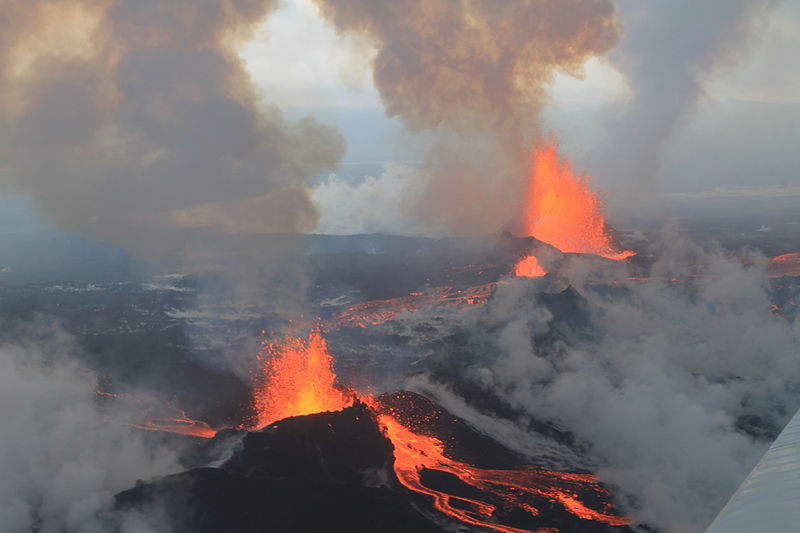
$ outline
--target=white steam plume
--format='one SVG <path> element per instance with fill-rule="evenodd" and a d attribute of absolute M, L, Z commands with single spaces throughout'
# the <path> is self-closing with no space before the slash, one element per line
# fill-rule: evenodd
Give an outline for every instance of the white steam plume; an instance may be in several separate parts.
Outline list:
<path fill-rule="evenodd" d="M 458 312 L 441 335 L 458 334 L 462 340 L 458 353 L 439 352 L 430 360 L 433 379 L 442 384 L 445 398 L 460 383 L 475 386 L 518 412 L 548 422 L 573 434 L 600 466 L 600 478 L 622 489 L 617 493 L 631 497 L 627 510 L 637 519 L 667 532 L 697 532 L 706 527 L 782 426 L 800 406 L 800 323 L 794 318 L 770 314 L 769 283 L 762 265 L 743 266 L 737 259 L 718 252 L 704 251 L 670 229 L 654 250 L 662 250 L 650 273 L 655 279 L 646 283 L 625 280 L 628 275 L 619 265 L 603 273 L 597 263 L 578 258 L 562 276 L 586 299 L 580 308 L 588 314 L 588 324 L 577 332 L 536 296 L 549 282 L 544 280 L 517 279 L 500 286 L 486 307 Z M 690 278 L 686 284 L 669 281 L 699 271 L 711 277 Z M 617 282 L 615 288 L 595 283 L 600 280 Z M 480 427 L 480 416 L 471 421 Z M 412 314 L 402 320 L 416 320 Z"/>
<path fill-rule="evenodd" d="M 37 531 L 41 533 L 104 533 L 109 524 L 102 516 L 113 504 L 113 494 L 133 486 L 137 479 L 147 479 L 180 470 L 175 453 L 163 447 L 146 443 L 140 432 L 120 423 L 133 415 L 112 407 L 101 409 L 96 402 L 96 378 L 70 360 L 69 353 L 70 339 L 51 329 L 36 328 L 37 342 L 0 346 L 0 425 L 2 429 L 0 440 L 0 522 L 4 531 Z M 141 519 L 132 516 L 114 518 L 123 532 L 138 533 L 157 530 L 145 528 Z"/>
<path fill-rule="evenodd" d="M 612 62 L 627 78 L 631 91 L 631 98 L 612 104 L 603 117 L 603 138 L 592 163 L 593 170 L 612 194 L 609 201 L 630 211 L 644 200 L 649 202 L 657 188 L 656 180 L 662 163 L 662 153 L 666 143 L 694 112 L 699 101 L 703 97 L 705 83 L 709 75 L 721 68 L 735 64 L 746 52 L 770 9 L 777 3 L 773 0 L 714 0 L 699 2 L 688 0 L 655 0 L 647 2 L 632 0 L 615 0 L 624 28 L 623 38 L 610 55 Z"/>

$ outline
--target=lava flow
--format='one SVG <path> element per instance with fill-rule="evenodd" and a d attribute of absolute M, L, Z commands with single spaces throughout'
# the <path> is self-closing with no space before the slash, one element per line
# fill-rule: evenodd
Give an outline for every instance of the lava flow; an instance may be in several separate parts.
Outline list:
<path fill-rule="evenodd" d="M 212 438 L 218 433 L 205 422 L 191 419 L 184 411 L 173 406 L 156 400 L 139 397 L 128 394 L 117 394 L 97 389 L 96 394 L 101 397 L 112 398 L 133 405 L 138 412 L 146 413 L 140 419 L 134 422 L 125 422 L 129 426 L 143 430 L 164 432 L 202 438 Z"/>
<path fill-rule="evenodd" d="M 526 198 L 524 223 L 526 234 L 551 245 L 565 253 L 584 253 L 598 255 L 609 259 L 620 260 L 633 256 L 635 252 L 618 249 L 608 232 L 602 210 L 602 203 L 596 194 L 589 189 L 586 178 L 575 174 L 566 159 L 561 159 L 558 154 L 557 144 L 553 141 L 543 147 L 535 148 L 532 155 L 533 164 Z"/>
<path fill-rule="evenodd" d="M 393 299 L 368 301 L 359 303 L 335 314 L 329 319 L 322 321 L 321 326 L 322 330 L 328 332 L 343 327 L 358 327 L 365 328 L 371 325 L 379 325 L 394 319 L 402 311 L 416 311 L 425 306 L 433 306 L 446 305 L 450 306 L 471 305 L 479 305 L 485 303 L 491 295 L 495 283 L 488 283 L 474 287 L 458 288 L 445 286 L 433 288 L 427 292 L 412 293 L 407 296 Z"/>
<path fill-rule="evenodd" d="M 626 525 L 630 520 L 612 513 L 607 502 L 601 510 L 592 509 L 581 501 L 580 494 L 591 494 L 604 503 L 611 498 L 592 475 L 553 472 L 534 466 L 525 466 L 510 470 L 482 469 L 448 458 L 445 454 L 443 442 L 437 438 L 417 433 L 404 424 L 392 409 L 371 397 L 363 399 L 372 410 L 394 448 L 394 471 L 401 484 L 412 491 L 432 497 L 435 509 L 463 523 L 507 533 L 522 533 L 530 530 L 496 523 L 498 512 L 516 508 L 534 517 L 540 513 L 531 502 L 537 498 L 558 503 L 565 511 L 580 518 L 610 525 Z M 341 410 L 353 404 L 354 398 L 335 384 L 336 377 L 326 343 L 319 330 L 315 328 L 307 339 L 289 336 L 280 344 L 264 342 L 265 369 L 254 402 L 259 417 L 255 426 L 260 428 L 286 417 Z M 488 501 L 453 495 L 430 488 L 422 482 L 424 469 L 446 472 L 488 496 Z M 499 507 L 493 500 L 501 502 Z"/>
<path fill-rule="evenodd" d="M 531 529 L 529 525 L 555 509 L 572 517 L 612 526 L 628 525 L 630 520 L 613 512 L 610 495 L 593 475 L 557 472 L 530 465 L 503 469 L 481 468 L 449 457 L 443 442 L 436 432 L 415 429 L 424 417 L 404 416 L 403 412 L 376 398 L 364 397 L 362 402 L 369 407 L 393 448 L 393 469 L 399 483 L 407 489 L 431 498 L 434 508 L 445 515 L 463 523 L 505 533 L 557 533 L 560 529 L 551 527 Z M 264 341 L 260 357 L 263 361 L 254 396 L 255 419 L 250 427 L 255 430 L 289 417 L 344 410 L 355 402 L 355 395 L 337 384 L 332 358 L 320 330 L 315 327 L 307 338 L 287 336 L 279 343 Z M 133 425 L 139 429 L 174 432 L 210 438 L 217 432 L 204 423 L 191 420 L 184 413 L 169 406 L 157 404 L 168 413 L 160 417 L 149 411 L 143 421 Z M 469 496 L 451 493 L 431 487 L 423 477 L 432 470 L 449 474 L 470 488 Z M 98 391 L 98 395 L 142 403 L 138 398 Z M 422 398 L 408 392 L 403 398 L 417 398 L 417 406 Z M 528 517 L 520 525 L 520 516 Z"/>
<path fill-rule="evenodd" d="M 263 350 L 259 356 L 264 362 L 257 380 L 257 385 L 254 395 L 254 409 L 256 414 L 252 429 L 259 429 L 275 421 L 290 417 L 344 409 L 353 404 L 353 395 L 335 384 L 336 375 L 333 369 L 333 360 L 327 349 L 327 344 L 318 329 L 313 329 L 307 339 L 298 337 L 288 336 L 280 343 L 263 342 Z"/>
<path fill-rule="evenodd" d="M 413 431 L 388 409 L 373 399 L 367 399 L 368 404 L 378 413 L 378 420 L 394 447 L 394 471 L 401 484 L 412 491 L 431 497 L 435 508 L 446 515 L 464 523 L 506 533 L 527 533 L 533 531 L 496 522 L 498 517 L 516 509 L 534 518 L 542 513 L 535 506 L 536 501 L 559 505 L 567 512 L 579 518 L 614 526 L 631 524 L 630 518 L 614 514 L 609 503 L 611 495 L 600 486 L 596 477 L 589 474 L 577 474 L 551 471 L 534 466 L 521 466 L 514 469 L 488 469 L 480 468 L 446 457 L 444 444 L 440 439 Z M 454 475 L 462 482 L 488 496 L 485 501 L 475 497 L 458 496 L 433 489 L 423 483 L 422 477 L 425 470 L 435 470 Z M 600 502 L 601 509 L 592 509 L 581 499 L 585 494 Z M 557 532 L 558 529 L 549 528 L 533 530 L 541 532 Z"/>
<path fill-rule="evenodd" d="M 768 272 L 771 277 L 792 276 L 800 277 L 800 253 L 787 253 L 769 259 Z"/>

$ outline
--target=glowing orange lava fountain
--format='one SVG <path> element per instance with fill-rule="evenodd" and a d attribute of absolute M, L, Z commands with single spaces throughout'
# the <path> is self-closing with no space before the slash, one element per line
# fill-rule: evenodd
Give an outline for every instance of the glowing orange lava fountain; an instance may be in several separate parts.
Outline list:
<path fill-rule="evenodd" d="M 535 256 L 527 256 L 518 262 L 515 266 L 514 272 L 516 277 L 541 277 L 547 274 L 546 270 L 541 266 L 538 260 Z"/>
<path fill-rule="evenodd" d="M 600 199 L 588 186 L 587 178 L 574 173 L 567 160 L 559 157 L 557 144 L 553 141 L 548 144 L 534 149 L 532 157 L 532 167 L 525 205 L 525 233 L 553 246 L 562 252 L 592 254 L 615 260 L 620 260 L 636 255 L 633 251 L 620 250 L 614 243 L 607 229 Z M 517 265 L 517 270 L 529 271 L 526 266 Z"/>
<path fill-rule="evenodd" d="M 253 429 L 259 429 L 273 422 L 289 417 L 341 410 L 353 404 L 353 396 L 335 384 L 336 375 L 333 369 L 333 360 L 328 351 L 326 342 L 318 329 L 314 329 L 306 340 L 299 337 L 288 336 L 280 343 L 263 342 L 263 350 L 259 356 L 264 362 L 257 383 L 254 399 L 256 418 L 253 425 Z"/>

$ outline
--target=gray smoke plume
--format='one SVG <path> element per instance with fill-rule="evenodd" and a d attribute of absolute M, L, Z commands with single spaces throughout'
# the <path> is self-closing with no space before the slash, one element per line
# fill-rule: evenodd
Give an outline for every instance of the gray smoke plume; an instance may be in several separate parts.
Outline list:
<path fill-rule="evenodd" d="M 338 132 L 309 118 L 288 123 L 277 108 L 262 104 L 235 49 L 261 21 L 277 8 L 277 0 L 154 1 L 150 0 L 8 0 L 0 4 L 0 151 L 5 185 L 30 195 L 48 218 L 67 229 L 121 242 L 138 251 L 164 241 L 163 229 L 176 225 L 192 227 L 216 226 L 231 232 L 303 231 L 315 226 L 317 213 L 304 190 L 315 173 L 331 169 L 344 152 L 344 142 Z"/>
<path fill-rule="evenodd" d="M 704 83 L 709 75 L 721 68 L 734 65 L 748 49 L 775 1 L 745 0 L 716 0 L 705 2 L 662 0 L 639 2 L 632 0 L 616 0 L 615 4 L 624 25 L 624 35 L 618 46 L 610 55 L 612 62 L 627 78 L 631 91 L 631 98 L 611 106 L 605 113 L 603 125 L 604 136 L 591 167 L 611 193 L 610 201 L 630 208 L 635 205 L 632 200 L 651 200 L 656 188 L 655 181 L 661 166 L 662 150 L 673 133 L 691 116 L 704 92 Z"/>
<path fill-rule="evenodd" d="M 519 191 L 525 177 L 531 145 L 538 132 L 538 114 L 547 101 L 547 89 L 557 71 L 579 76 L 586 59 L 605 53 L 618 41 L 619 29 L 610 0 L 581 0 L 493 2 L 474 0 L 399 1 L 388 0 L 317 0 L 320 10 L 340 32 L 360 34 L 374 42 L 377 52 L 373 59 L 373 78 L 389 116 L 399 116 L 411 130 L 433 130 L 435 139 L 426 164 L 425 189 L 409 211 L 435 233 L 490 233 L 506 223 L 520 199 Z"/>

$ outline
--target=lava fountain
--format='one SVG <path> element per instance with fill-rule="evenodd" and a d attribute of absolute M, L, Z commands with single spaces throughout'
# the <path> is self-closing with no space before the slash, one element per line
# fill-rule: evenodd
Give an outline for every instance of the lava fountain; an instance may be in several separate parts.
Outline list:
<path fill-rule="evenodd" d="M 262 350 L 258 357 L 264 362 L 256 380 L 253 404 L 256 413 L 252 429 L 259 429 L 270 423 L 290 417 L 332 411 L 339 411 L 353 404 L 353 395 L 336 384 L 336 375 L 333 368 L 333 359 L 328 351 L 327 344 L 319 329 L 313 329 L 307 338 L 297 337 L 288 335 L 279 343 L 264 341 Z"/>
<path fill-rule="evenodd" d="M 515 265 L 514 272 L 515 276 L 520 277 L 541 277 L 547 274 L 546 270 L 541 265 L 536 257 L 531 255 L 524 258 Z"/>
<path fill-rule="evenodd" d="M 608 231 L 602 209 L 602 203 L 596 193 L 589 189 L 586 177 L 575 174 L 571 168 L 568 160 L 559 158 L 557 142 L 553 141 L 533 150 L 529 184 L 524 205 L 524 229 L 526 234 L 553 246 L 562 252 L 594 254 L 609 259 L 620 260 L 633 256 L 635 252 L 620 249 L 614 242 Z M 530 272 L 533 266 L 526 257 L 517 266 L 517 275 L 524 275 L 518 272 Z"/>

